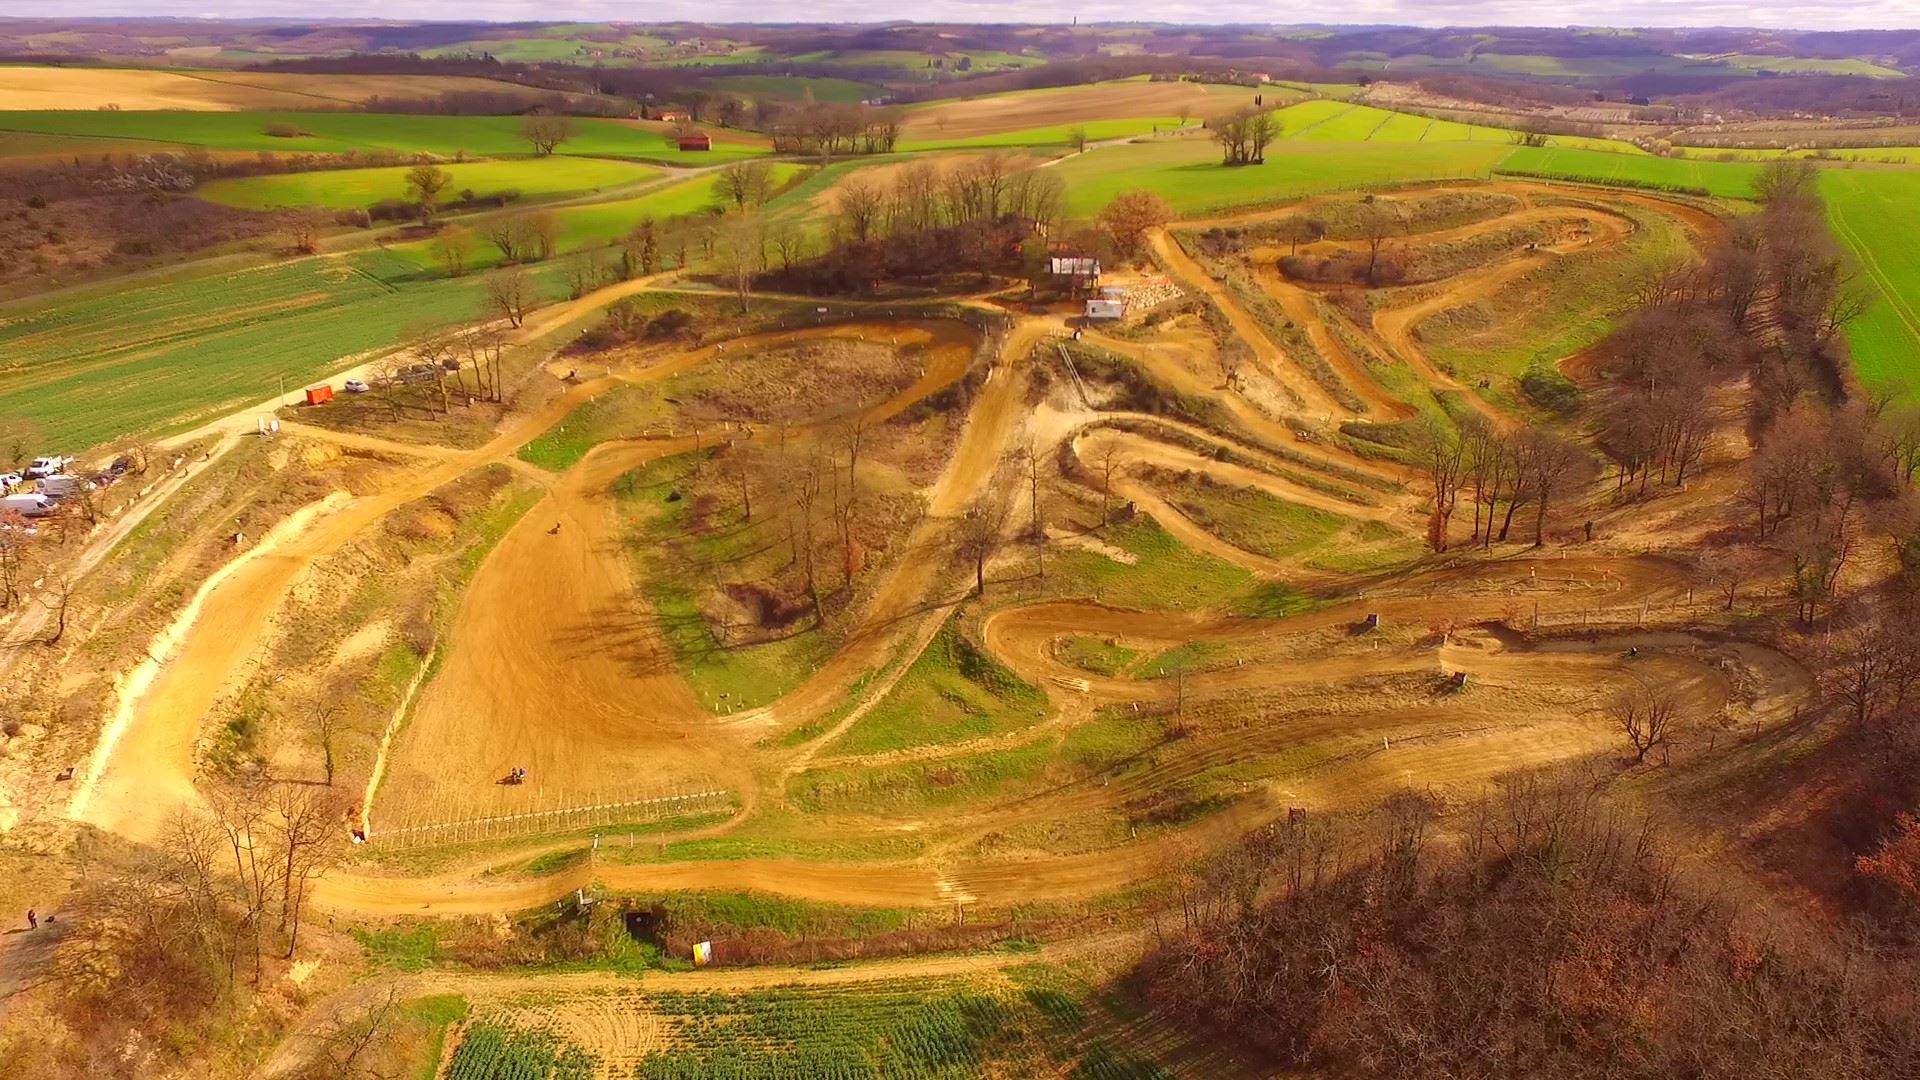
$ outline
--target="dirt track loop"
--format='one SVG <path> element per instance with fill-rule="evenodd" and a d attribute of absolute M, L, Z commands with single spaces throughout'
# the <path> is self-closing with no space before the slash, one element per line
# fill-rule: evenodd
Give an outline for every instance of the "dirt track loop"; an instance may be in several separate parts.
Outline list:
<path fill-rule="evenodd" d="M 1411 535 L 1423 522 L 1408 468 L 1300 431 L 1235 391 L 1208 384 L 1168 343 L 1093 336 L 1177 390 L 1219 402 L 1232 432 L 1146 414 L 1066 413 L 1040 449 L 1087 461 L 1112 450 L 1119 463 L 1114 485 L 1183 544 L 1268 578 L 1324 586 L 1325 605 L 1286 620 L 1128 610 L 1068 598 L 981 609 L 983 646 L 1050 699 L 1037 727 L 868 757 L 827 749 L 883 696 L 966 595 L 951 577 L 954 524 L 1002 472 L 1039 399 L 1029 376 L 1058 320 L 1015 317 L 980 372 L 977 333 L 954 322 L 873 321 L 767 334 L 727 343 L 731 355 L 813 339 L 882 334 L 926 348 L 924 373 L 908 388 L 864 410 L 877 423 L 971 378 L 964 426 L 900 555 L 891 561 L 839 649 L 789 693 L 763 708 L 717 718 L 700 708 L 651 622 L 627 555 L 614 482 L 636 468 L 695 448 L 694 436 L 612 440 L 548 483 L 546 496 L 489 553 L 460 604 L 431 677 L 391 750 L 370 812 L 377 836 L 384 804 L 503 814 L 645 787 L 729 789 L 741 810 L 710 836 L 774 811 L 794 818 L 787 782 L 809 769 L 944 759 L 1059 737 L 1105 708 L 1225 701 L 1263 710 L 1256 725 L 1200 730 L 1153 749 L 1145 766 L 1112 777 L 1065 776 L 1021 797 L 939 813 L 939 835 L 913 858 L 837 861 L 786 856 L 718 861 L 578 861 L 554 875 L 497 875 L 528 852 L 503 852 L 424 878 L 339 869 L 319 880 L 314 903 L 340 912 L 462 914 L 521 910 L 597 882 L 618 890 L 757 889 L 813 900 L 901 907 L 1077 898 L 1126 886 L 1298 806 L 1351 807 L 1410 784 L 1471 787 L 1507 771 L 1591 753 L 1616 737 L 1597 712 L 1601 695 L 1646 680 L 1672 687 L 1690 714 L 1766 713 L 1806 692 L 1805 672 L 1765 647 L 1626 631 L 1635 610 L 1676 606 L 1688 583 L 1674 563 L 1627 557 L 1468 559 L 1356 584 L 1237 548 L 1177 513 L 1155 486 L 1167 473 L 1196 475 Z M 209 582 L 172 630 L 155 665 L 130 680 L 69 809 L 72 817 L 138 840 L 155 840 L 168 812 L 195 803 L 194 754 L 204 718 L 259 646 L 292 583 L 386 514 L 477 467 L 504 459 L 615 381 L 658 381 L 723 356 L 712 347 L 670 353 L 650 365 L 574 387 L 473 451 L 420 451 L 389 487 L 356 497 L 335 495 L 303 512 Z M 1224 809 L 1114 846 L 1045 856 L 992 852 L 977 841 L 1031 822 L 1089 820 L 1232 768 L 1245 778 Z M 1469 271 L 1374 319 L 1379 346 L 1434 386 L 1462 390 L 1419 350 L 1417 325 L 1441 310 L 1491 295 L 1560 252 L 1547 249 Z M 1353 417 L 1161 232 L 1154 249 L 1183 281 L 1213 297 L 1265 366 L 1317 416 Z M 1090 673 L 1059 658 L 1063 641 L 1088 635 L 1126 643 L 1140 654 L 1197 643 L 1217 646 L 1225 659 L 1176 680 Z M 1261 280 L 1377 422 L 1409 416 L 1322 321 L 1309 291 L 1263 274 Z M 1604 207 L 1524 204 L 1518 211 L 1434 235 L 1459 239 L 1518 223 L 1572 217 L 1589 223 L 1591 245 L 1618 243 L 1632 222 Z M 524 332 L 528 341 L 652 283 L 639 280 L 539 313 Z M 916 829 L 929 823 L 849 811 L 817 828 Z M 1607 195 L 1674 214 L 1702 237 L 1719 226 L 1709 215 L 1656 198 Z M 1543 641 L 1505 629 L 1520 610 L 1562 632 Z M 1400 628 L 1397 636 L 1346 633 L 1369 612 Z M 1571 618 L 1614 628 L 1591 639 L 1566 635 Z M 513 789 L 492 782 L 517 765 L 535 782 Z M 1442 691 L 1443 677 L 1461 673 L 1470 688 Z M 1472 405 L 1502 423 L 1497 409 L 1469 391 Z M 1450 628 L 1426 635 L 1405 632 L 1439 619 Z M 814 434 L 847 415 L 814 417 Z M 1546 186 L 1492 185 L 1531 196 Z"/>

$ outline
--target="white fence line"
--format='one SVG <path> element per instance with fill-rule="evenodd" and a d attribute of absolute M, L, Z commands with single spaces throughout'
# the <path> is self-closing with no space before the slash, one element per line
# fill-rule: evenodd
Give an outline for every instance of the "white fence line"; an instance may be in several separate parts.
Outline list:
<path fill-rule="evenodd" d="M 563 831 L 600 825 L 628 824 L 662 819 L 676 814 L 731 805 L 732 793 L 730 789 L 712 789 L 629 799 L 619 799 L 525 811 L 421 823 L 408 823 L 389 827 L 378 824 L 383 816 L 376 807 L 366 838 L 369 843 L 402 846 L 423 846 L 536 835 L 544 831 Z"/>

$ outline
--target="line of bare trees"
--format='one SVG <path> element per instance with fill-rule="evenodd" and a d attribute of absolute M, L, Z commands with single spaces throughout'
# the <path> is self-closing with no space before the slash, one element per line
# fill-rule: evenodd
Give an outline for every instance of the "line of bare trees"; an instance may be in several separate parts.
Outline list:
<path fill-rule="evenodd" d="M 1019 268 L 1021 242 L 1057 223 L 1064 210 L 1064 185 L 1052 171 L 1027 167 L 1011 155 L 997 152 L 967 157 L 956 162 L 914 161 L 895 171 L 887 184 L 852 176 L 836 192 L 828 249 L 813 259 L 784 269 L 776 278 L 794 289 L 811 292 L 867 292 L 883 281 L 971 272 L 980 275 Z"/>
<path fill-rule="evenodd" d="M 897 144 L 901 124 L 895 111 L 854 104 L 827 104 L 808 102 L 784 106 L 763 101 L 761 123 L 770 136 L 774 152 L 825 157 L 891 153 Z"/>
<path fill-rule="evenodd" d="M 1528 425 L 1504 430 L 1475 415 L 1462 421 L 1457 433 L 1431 418 L 1419 422 L 1414 445 L 1415 462 L 1433 493 L 1428 532 L 1428 546 L 1437 553 L 1450 547 L 1450 528 L 1460 497 L 1467 496 L 1473 511 L 1472 541 L 1484 548 L 1507 540 L 1516 517 L 1524 508 L 1533 508 L 1533 546 L 1544 544 L 1549 513 L 1560 503 L 1589 489 L 1598 473 L 1593 455 L 1581 444 L 1548 428 Z"/>

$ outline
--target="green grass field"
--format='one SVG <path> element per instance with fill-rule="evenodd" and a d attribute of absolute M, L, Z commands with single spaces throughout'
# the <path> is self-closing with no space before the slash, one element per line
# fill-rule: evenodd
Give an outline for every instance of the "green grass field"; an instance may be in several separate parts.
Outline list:
<path fill-rule="evenodd" d="M 1436 119 L 1369 106 L 1329 100 L 1310 100 L 1278 111 L 1283 141 L 1413 143 L 1475 142 L 1515 145 L 1516 132 L 1511 129 Z M 1549 146 L 1639 155 L 1645 152 L 1627 142 L 1584 137 L 1550 135 Z"/>
<path fill-rule="evenodd" d="M 196 196 L 224 205 L 251 210 L 303 207 L 338 209 L 365 207 L 379 201 L 411 198 L 405 182 L 411 167 L 399 166 L 387 168 L 328 170 L 215 180 L 196 188 Z M 441 201 L 458 198 L 468 191 L 481 198 L 508 191 L 534 196 L 581 193 L 633 184 L 659 176 L 659 170 L 626 162 L 557 156 L 553 157 L 449 164 L 443 167 L 454 177 Z"/>
<path fill-rule="evenodd" d="M 383 253 L 369 252 L 346 257 L 310 258 L 219 274 L 189 274 L 135 287 L 98 287 L 59 300 L 6 309 L 0 320 L 0 350 L 9 360 L 0 377 L 0 414 L 24 417 L 42 426 L 49 445 L 68 452 L 105 442 L 127 433 L 165 433 L 275 395 L 282 376 L 290 394 L 308 381 L 340 367 L 350 356 L 389 347 L 411 332 L 472 320 L 482 312 L 482 281 L 478 278 L 396 282 Z M 548 297 L 561 295 L 566 267 L 560 259 L 532 270 Z"/>
<path fill-rule="evenodd" d="M 446 156 L 514 157 L 531 155 L 531 148 L 519 135 L 520 116 L 445 116 L 340 112 L 27 111 L 0 111 L 0 132 L 138 140 L 202 147 L 210 150 L 342 153 L 358 150 L 385 150 Z M 576 118 L 574 136 L 559 147 L 559 154 L 684 163 L 711 164 L 767 152 L 756 145 L 717 142 L 711 152 L 681 152 L 663 132 L 604 119 Z M 290 125 L 301 134 L 285 137 L 266 134 L 271 125 Z M 10 139 L 0 139 L 0 155 L 14 154 Z"/>
<path fill-rule="evenodd" d="M 1287 200 L 1321 193 L 1436 179 L 1487 178 L 1492 168 L 1514 150 L 1511 145 L 1491 142 L 1423 143 L 1343 143 L 1287 142 L 1270 147 L 1265 164 L 1232 168 L 1221 166 L 1218 148 L 1207 138 L 1196 136 L 1101 148 L 1063 161 L 1055 170 L 1067 184 L 1069 213 L 1091 216 L 1121 191 L 1150 189 L 1167 200 L 1176 213 L 1186 215 Z"/>
<path fill-rule="evenodd" d="M 554 211 L 558 224 L 558 252 L 565 254 L 601 247 L 620 239 L 645 217 L 661 221 L 695 214 L 717 204 L 716 177 L 696 176 L 635 197 L 563 207 Z M 386 251 L 421 271 L 440 272 L 430 239 L 392 246 Z M 482 240 L 475 243 L 470 269 L 497 266 L 502 257 L 498 249 Z M 774 163 L 770 166 L 776 186 L 788 183 L 808 167 L 789 163 Z"/>
<path fill-rule="evenodd" d="M 1719 197 L 1751 198 L 1753 182 L 1761 167 L 1755 164 L 1664 158 L 1647 155 L 1634 156 L 1576 149 L 1522 147 L 1513 150 L 1499 165 L 1499 170 L 1524 175 L 1658 188 L 1698 189 Z"/>
<path fill-rule="evenodd" d="M 955 626 L 947 625 L 882 700 L 827 748 L 827 754 L 866 754 L 918 746 L 948 744 L 1009 731 L 1038 722 L 1047 713 L 1045 696 L 963 637 Z"/>
<path fill-rule="evenodd" d="M 1920 172 L 1826 170 L 1820 179 L 1835 237 L 1848 248 L 1880 295 L 1870 309 L 1846 329 L 1857 371 L 1867 386 L 1894 392 L 1905 402 L 1920 402 L 1920 214 Z"/>

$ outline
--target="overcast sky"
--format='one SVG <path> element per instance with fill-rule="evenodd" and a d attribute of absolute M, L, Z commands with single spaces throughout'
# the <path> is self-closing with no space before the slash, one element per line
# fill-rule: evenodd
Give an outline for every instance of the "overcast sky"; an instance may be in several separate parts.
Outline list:
<path fill-rule="evenodd" d="M 911 17 L 922 21 L 1064 22 L 1076 14 L 1084 21 L 1138 19 L 1145 15 L 1162 22 L 1262 21 L 1444 25 L 1748 26 L 1808 29 L 1920 28 L 1920 0 L 1596 0 L 1347 0 L 1300 6 L 1259 3 L 1236 5 L 1210 0 L 1162 0 L 1148 8 L 1128 0 L 923 0 L 912 7 Z M 574 19 L 633 21 L 867 21 L 899 17 L 900 9 L 866 0 L 812 0 L 774 5 L 761 0 L 662 0 L 644 5 L 623 0 L 281 0 L 0 0 L 0 15 L 52 17 L 154 15 L 200 17 L 364 18 L 443 20 L 551 21 Z"/>

